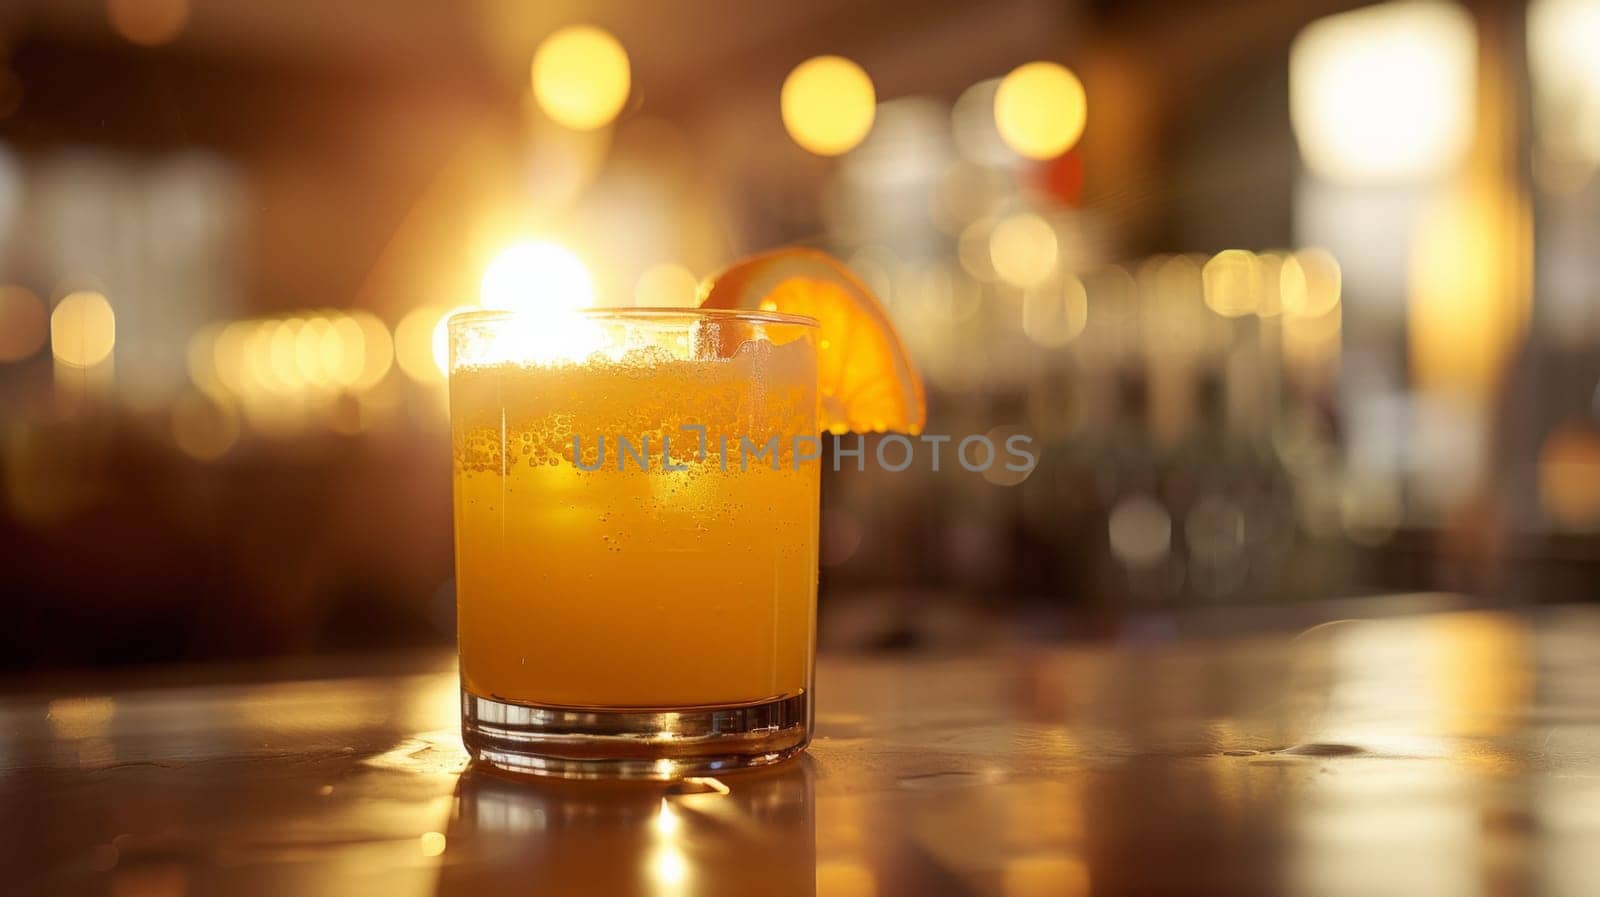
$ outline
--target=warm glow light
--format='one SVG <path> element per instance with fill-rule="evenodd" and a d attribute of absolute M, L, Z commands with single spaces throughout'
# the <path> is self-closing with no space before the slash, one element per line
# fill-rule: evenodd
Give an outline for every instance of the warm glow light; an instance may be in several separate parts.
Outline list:
<path fill-rule="evenodd" d="M 294 351 L 295 363 L 304 382 L 314 388 L 324 388 L 334 385 L 334 375 L 342 363 L 343 348 L 331 323 L 319 314 L 306 319 L 295 335 Z"/>
<path fill-rule="evenodd" d="M 640 277 L 634 291 L 635 304 L 639 306 L 672 307 L 694 306 L 699 281 L 688 269 L 680 265 L 664 263 L 650 267 Z"/>
<path fill-rule="evenodd" d="M 1257 270 L 1259 281 L 1255 313 L 1264 318 L 1274 317 L 1282 313 L 1282 270 L 1288 257 L 1285 252 L 1270 250 L 1256 254 Z"/>
<path fill-rule="evenodd" d="M 244 378 L 247 388 L 257 388 L 270 392 L 283 388 L 287 385 L 278 381 L 272 365 L 271 343 L 277 322 L 269 320 L 245 322 L 247 329 L 242 346 L 245 363 L 245 374 Z"/>
<path fill-rule="evenodd" d="M 0 362 L 14 362 L 30 357 L 42 347 L 45 339 L 49 319 L 43 302 L 32 292 L 21 286 L 0 286 Z"/>
<path fill-rule="evenodd" d="M 963 229 L 957 240 L 957 257 L 963 269 L 976 280 L 984 282 L 992 282 L 998 279 L 991 256 L 990 244 L 995 225 L 994 219 L 984 218 L 973 222 Z"/>
<path fill-rule="evenodd" d="M 54 736 L 59 739 L 72 740 L 102 737 L 108 732 L 110 723 L 116 712 L 115 700 L 109 697 L 93 696 L 89 697 L 52 699 L 47 706 L 46 719 Z"/>
<path fill-rule="evenodd" d="M 51 347 L 55 358 L 62 363 L 74 367 L 91 367 L 104 361 L 111 355 L 115 341 L 115 316 L 110 304 L 102 294 L 91 291 L 80 291 L 68 295 L 59 302 L 51 316 Z"/>
<path fill-rule="evenodd" d="M 1068 344 L 1083 331 L 1087 321 L 1088 308 L 1087 291 L 1082 281 L 1074 275 L 1065 274 L 1056 282 L 1028 290 L 1023 297 L 1022 322 L 1024 333 L 1039 346 L 1058 347 Z"/>
<path fill-rule="evenodd" d="M 804 149 L 822 156 L 840 155 L 854 148 L 868 135 L 875 117 L 876 97 L 871 79 L 861 67 L 851 60 L 838 56 L 818 56 L 803 62 L 790 72 L 782 87 L 780 98 L 781 116 L 790 136 Z"/>
<path fill-rule="evenodd" d="M 1261 289 L 1260 264 L 1254 253 L 1244 250 L 1225 250 L 1210 259 L 1202 269 L 1203 294 L 1206 305 L 1218 314 L 1227 317 L 1238 317 L 1256 311 L 1259 306 Z"/>
<path fill-rule="evenodd" d="M 1075 855 L 1052 855 L 1023 856 L 1006 861 L 1002 875 L 1003 887 L 1002 893 L 1007 897 L 1072 897 L 1089 894 L 1091 890 L 1089 870 L 1084 861 Z"/>
<path fill-rule="evenodd" d="M 544 346 L 559 341 L 570 317 L 575 317 L 570 309 L 558 309 L 552 312 L 525 315 L 526 327 L 508 326 L 505 332 L 516 334 L 515 343 Z M 432 362 L 440 378 L 446 376 L 450 367 L 449 319 L 458 312 L 465 312 L 475 310 L 469 306 L 461 306 L 444 312 L 434 326 L 431 337 Z"/>
<path fill-rule="evenodd" d="M 382 381 L 394 362 L 396 353 L 395 342 L 386 326 L 374 315 L 365 311 L 355 310 L 339 323 L 346 340 L 345 360 L 347 365 L 353 364 L 356 357 L 360 358 L 359 370 L 353 373 L 346 384 L 357 390 L 368 390 Z M 347 320 L 359 328 L 359 342 L 349 330 Z M 359 354 L 353 351 L 359 345 Z"/>
<path fill-rule="evenodd" d="M 1001 220 L 994 228 L 989 240 L 990 256 L 995 272 L 1004 281 L 1017 287 L 1029 287 L 1043 282 L 1054 272 L 1058 254 L 1058 247 L 1055 232 L 1048 223 L 1038 216 L 1030 213 L 1018 213 Z"/>
<path fill-rule="evenodd" d="M 212 396 L 226 394 L 226 385 L 222 380 L 216 361 L 216 345 L 223 331 L 222 325 L 212 324 L 202 328 L 192 335 L 187 345 L 186 358 L 186 367 L 191 380 L 199 389 Z"/>
<path fill-rule="evenodd" d="M 1015 163 L 1018 157 L 1001 136 L 996 125 L 995 97 L 1001 81 L 998 77 L 979 82 L 966 89 L 951 107 L 951 133 L 958 152 L 968 161 L 982 166 L 997 167 Z"/>
<path fill-rule="evenodd" d="M 860 862 L 836 861 L 818 861 L 815 868 L 816 894 L 831 897 L 876 897 L 878 891 L 876 877 L 870 868 Z"/>
<path fill-rule="evenodd" d="M 274 380 L 283 387 L 292 391 L 306 385 L 296 355 L 296 340 L 304 322 L 296 318 L 292 318 L 268 323 L 270 335 L 267 340 L 268 358 Z"/>
<path fill-rule="evenodd" d="M 1301 371 L 1313 371 L 1338 362 L 1341 350 L 1342 308 L 1336 305 L 1330 310 L 1316 317 L 1290 313 L 1283 316 L 1283 341 L 1282 348 L 1286 361 Z"/>
<path fill-rule="evenodd" d="M 1591 165 L 1600 164 L 1600 51 L 1600 0 L 1533 0 L 1528 9 L 1528 62 L 1533 78 L 1539 142 L 1561 158 L 1581 160 Z"/>
<path fill-rule="evenodd" d="M 480 287 L 480 304 L 487 308 L 520 312 L 583 308 L 593 304 L 594 290 L 588 271 L 578 257 L 569 250 L 553 243 L 533 241 L 513 245 L 502 251 L 485 270 Z"/>
<path fill-rule="evenodd" d="M 650 877 L 659 886 L 673 888 L 682 885 L 688 877 L 688 863 L 681 851 L 674 847 L 666 846 L 658 848 L 649 866 Z"/>
<path fill-rule="evenodd" d="M 1295 253 L 1284 260 L 1280 273 L 1280 302 L 1282 312 L 1286 315 L 1313 318 L 1324 316 L 1339 303 L 1341 292 L 1341 270 L 1335 258 L 1328 252 L 1318 249 L 1308 249 Z"/>
<path fill-rule="evenodd" d="M 107 0 L 106 9 L 109 21 L 115 31 L 130 42 L 144 46 L 156 46 L 169 43 L 181 34 L 189 18 L 190 10 L 188 0 Z"/>
<path fill-rule="evenodd" d="M 1085 128 L 1087 115 L 1086 94 L 1080 81 L 1070 70 L 1054 62 L 1032 62 L 1016 68 L 1003 78 L 995 93 L 994 114 L 997 127 L 1004 142 L 1018 153 L 1028 158 L 1042 160 L 1056 157 L 1072 148 L 1080 138 Z"/>
<path fill-rule="evenodd" d="M 215 371 L 217 380 L 233 395 L 243 395 L 249 388 L 252 382 L 247 343 L 253 331 L 252 323 L 245 321 L 235 321 L 224 327 L 211 344 L 212 352 L 212 367 Z M 191 362 L 191 374 L 198 385 L 205 386 L 204 372 L 205 365 L 203 359 Z"/>
<path fill-rule="evenodd" d="M 430 831 L 422 834 L 419 838 L 419 845 L 422 854 L 427 857 L 434 857 L 442 855 L 446 849 L 447 841 L 445 834 L 435 831 Z"/>
<path fill-rule="evenodd" d="M 676 832 L 682 823 L 666 798 L 662 798 L 658 812 L 654 822 L 654 826 L 657 832 L 664 836 L 668 836 Z"/>
<path fill-rule="evenodd" d="M 437 363 L 436 334 L 449 313 L 448 309 L 435 306 L 425 306 L 416 309 L 404 316 L 395 329 L 394 336 L 394 352 L 395 360 L 405 374 L 420 383 L 435 383 L 442 380 L 445 365 Z"/>
<path fill-rule="evenodd" d="M 610 123 L 621 111 L 629 95 L 631 74 L 627 53 L 616 38 L 602 29 L 586 25 L 565 27 L 547 37 L 537 49 L 532 64 L 532 85 L 538 104 L 553 121 L 575 130 L 593 130 Z"/>
<path fill-rule="evenodd" d="M 1450 173 L 1469 145 L 1474 125 L 1476 56 L 1475 33 L 1470 14 L 1457 4 L 1440 2 L 1390 2 L 1324 18 L 1306 27 L 1292 44 L 1290 62 L 1290 119 L 1307 165 L 1322 177 L 1347 182 L 1417 181 Z"/>
<path fill-rule="evenodd" d="M 1519 347 L 1528 319 L 1533 235 L 1531 213 L 1524 198 L 1500 188 L 1492 174 L 1445 193 L 1424 213 L 1407 267 L 1407 336 L 1412 382 L 1420 389 L 1473 397 L 1483 407 L 1489 407 L 1502 387 L 1504 367 Z"/>
<path fill-rule="evenodd" d="M 1558 429 L 1549 434 L 1540 450 L 1538 473 L 1540 500 L 1546 516 L 1558 525 L 1572 529 L 1587 529 L 1600 526 L 1600 433 L 1590 427 L 1572 424 Z"/>
<path fill-rule="evenodd" d="M 510 361 L 541 362 L 582 359 L 602 344 L 595 324 L 574 312 L 593 304 L 594 292 L 588 271 L 574 253 L 555 244 L 540 242 L 519 243 L 501 252 L 486 269 L 480 289 L 480 303 L 485 308 L 518 312 L 518 319 L 500 328 L 491 341 L 475 343 L 470 349 L 467 363 L 480 364 Z M 440 318 L 433 331 L 434 356 L 440 372 L 448 368 L 448 334 L 446 322 Z"/>

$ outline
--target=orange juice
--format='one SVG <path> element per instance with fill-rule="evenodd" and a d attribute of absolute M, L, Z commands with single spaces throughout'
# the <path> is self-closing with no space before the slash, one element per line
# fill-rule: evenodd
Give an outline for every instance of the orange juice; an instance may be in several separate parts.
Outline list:
<path fill-rule="evenodd" d="M 598 350 L 547 361 L 499 351 L 480 363 L 458 360 L 451 374 L 459 642 L 463 690 L 499 702 L 563 708 L 668 709 L 752 703 L 793 697 L 808 690 L 814 646 L 818 519 L 818 467 L 792 439 L 817 433 L 817 368 L 811 328 L 777 324 L 755 339 L 705 339 L 715 329 L 678 324 L 629 327 L 627 335 L 601 334 Z M 741 436 L 758 449 L 777 436 L 774 456 L 745 455 Z"/>

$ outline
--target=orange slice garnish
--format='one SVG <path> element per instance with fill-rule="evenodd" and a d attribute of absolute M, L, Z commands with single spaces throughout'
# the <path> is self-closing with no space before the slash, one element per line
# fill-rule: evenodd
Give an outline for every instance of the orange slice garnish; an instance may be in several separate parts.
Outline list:
<path fill-rule="evenodd" d="M 852 272 L 832 256 L 817 250 L 796 247 L 771 251 L 746 258 L 704 281 L 700 288 L 700 307 L 775 311 L 809 316 L 819 321 L 818 356 L 821 427 L 830 433 L 899 431 L 917 435 L 926 423 L 924 387 L 880 301 Z"/>

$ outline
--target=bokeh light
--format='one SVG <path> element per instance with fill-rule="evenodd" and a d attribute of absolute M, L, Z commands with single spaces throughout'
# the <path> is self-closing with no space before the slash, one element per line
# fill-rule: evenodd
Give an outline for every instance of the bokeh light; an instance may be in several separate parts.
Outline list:
<path fill-rule="evenodd" d="M 998 130 L 1005 143 L 1018 153 L 1028 158 L 1042 160 L 1054 158 L 1069 150 L 1077 143 L 1085 128 L 1087 116 L 1086 94 L 1080 81 L 1070 70 L 1056 63 L 1040 61 L 1022 65 L 1006 75 L 995 91 L 994 116 Z"/>
<path fill-rule="evenodd" d="M 192 383 L 203 393 L 223 405 L 237 398 L 253 409 L 248 400 L 269 394 L 310 392 L 330 399 L 345 391 L 364 392 L 379 384 L 393 363 L 393 344 L 387 327 L 370 312 L 322 309 L 285 317 L 244 320 L 206 325 L 192 336 L 187 347 L 187 368 Z"/>
<path fill-rule="evenodd" d="M 157 46 L 171 42 L 181 34 L 188 21 L 190 13 L 189 0 L 107 0 L 106 9 L 108 20 L 115 31 L 128 41 L 143 46 Z"/>
<path fill-rule="evenodd" d="M 1306 165 L 1322 177 L 1351 183 L 1412 181 L 1445 175 L 1463 155 L 1473 134 L 1477 49 L 1471 13 L 1457 4 L 1388 2 L 1314 21 L 1295 39 L 1290 52 L 1290 118 Z"/>
<path fill-rule="evenodd" d="M 1274 317 L 1282 313 L 1282 269 L 1289 256 L 1285 251 L 1267 250 L 1256 254 L 1256 265 L 1259 282 L 1259 287 L 1257 292 L 1255 313 L 1262 318 Z"/>
<path fill-rule="evenodd" d="M 1600 527 L 1600 430 L 1582 424 L 1569 424 L 1555 430 L 1545 440 L 1540 451 L 1538 466 L 1538 478 L 1540 502 L 1546 516 L 1559 526 L 1570 529 L 1587 529 Z"/>
<path fill-rule="evenodd" d="M 856 147 L 869 134 L 875 117 L 876 97 L 871 79 L 861 67 L 851 60 L 838 56 L 818 56 L 803 62 L 790 72 L 782 86 L 780 101 L 782 119 L 789 134 L 804 149 L 821 156 L 838 156 Z"/>
<path fill-rule="evenodd" d="M 49 319 L 44 305 L 37 295 L 22 286 L 9 285 L 0 287 L 0 362 L 13 362 L 25 359 L 39 351 L 45 340 Z"/>
<path fill-rule="evenodd" d="M 958 152 L 969 162 L 988 167 L 1000 167 L 1016 163 L 1019 157 L 1007 144 L 997 129 L 995 98 L 1001 79 L 993 78 L 973 84 L 958 97 L 951 110 L 952 137 Z"/>
<path fill-rule="evenodd" d="M 981 475 L 988 482 L 996 486 L 1009 487 L 1019 485 L 1028 479 L 1037 468 L 1038 456 L 1034 455 L 1030 464 L 1011 451 L 1011 440 L 1015 437 L 1026 437 L 1031 435 L 1024 428 L 1014 425 L 1002 425 L 990 429 L 985 435 L 991 444 L 995 446 L 998 454 L 993 463 L 984 468 Z M 1038 452 L 1038 442 L 1032 441 L 1032 450 Z M 1026 447 L 1028 443 L 1018 442 L 1018 450 Z M 1013 469 L 1025 463 L 1028 465 L 1020 469 Z"/>
<path fill-rule="evenodd" d="M 540 107 L 554 121 L 573 130 L 593 130 L 609 124 L 621 111 L 629 94 L 631 78 L 629 59 L 621 43 L 606 30 L 586 25 L 575 25 L 558 30 L 540 43 L 532 63 L 532 87 Z"/>
<path fill-rule="evenodd" d="M 236 321 L 224 326 L 212 344 L 212 367 L 215 371 L 217 380 L 233 395 L 244 395 L 254 382 L 249 361 L 248 343 L 255 329 L 250 321 Z M 205 362 L 191 360 L 191 375 L 198 385 L 204 385 Z"/>
<path fill-rule="evenodd" d="M 392 366 L 395 358 L 395 342 L 385 324 L 370 312 L 358 310 L 349 313 L 338 324 L 346 334 L 347 346 L 360 344 L 360 368 L 349 378 L 348 385 L 357 390 L 364 391 L 372 388 L 381 382 Z M 346 365 L 352 365 L 356 356 L 347 348 L 345 358 Z M 348 328 L 353 324 L 359 331 L 360 336 L 358 344 Z"/>
<path fill-rule="evenodd" d="M 1600 44 L 1600 3 L 1595 0 L 1534 0 L 1528 6 L 1527 22 L 1528 42 L 1527 58 L 1533 81 L 1538 140 L 1543 153 L 1534 153 L 1535 177 L 1544 171 L 1543 182 L 1561 192 L 1576 192 L 1587 182 L 1600 158 L 1600 67 L 1595 50 Z"/>
<path fill-rule="evenodd" d="M 973 222 L 963 229 L 957 240 L 957 257 L 962 268 L 973 278 L 981 282 L 992 283 L 999 279 L 992 260 L 990 245 L 996 222 L 991 218 L 983 218 Z"/>
<path fill-rule="evenodd" d="M 221 324 L 210 324 L 196 331 L 188 341 L 186 355 L 186 368 L 191 382 L 208 395 L 217 396 L 226 394 L 227 386 L 222 380 L 216 360 L 216 346 L 224 329 Z"/>
<path fill-rule="evenodd" d="M 435 335 L 451 310 L 437 306 L 425 306 L 413 310 L 402 318 L 394 331 L 394 352 L 395 360 L 406 375 L 419 383 L 436 383 L 442 380 L 445 366 L 436 362 Z"/>
<path fill-rule="evenodd" d="M 172 406 L 170 423 L 174 442 L 183 453 L 198 461 L 213 461 L 224 455 L 237 441 L 241 430 L 239 416 L 232 406 L 202 392 L 189 392 L 180 397 Z"/>
<path fill-rule="evenodd" d="M 901 273 L 903 264 L 897 253 L 890 247 L 879 244 L 870 244 L 859 249 L 847 259 L 847 267 L 887 306 L 893 307 L 897 300 L 896 281 Z"/>
<path fill-rule="evenodd" d="M 1014 286 L 1027 288 L 1041 283 L 1054 273 L 1058 254 L 1058 245 L 1054 229 L 1039 216 L 1031 213 L 1017 213 L 1004 218 L 994 228 L 989 239 L 990 257 L 994 269 L 999 278 Z"/>
<path fill-rule="evenodd" d="M 1280 301 L 1283 314 L 1311 318 L 1324 316 L 1340 303 L 1342 277 L 1338 262 L 1330 253 L 1319 249 L 1306 249 L 1295 253 L 1285 260 L 1280 271 Z"/>
<path fill-rule="evenodd" d="M 671 263 L 663 263 L 652 266 L 642 273 L 635 286 L 634 299 L 636 305 L 651 307 L 686 307 L 695 305 L 698 283 L 693 273 L 683 266 Z"/>
<path fill-rule="evenodd" d="M 1087 290 L 1082 280 L 1072 274 L 1064 274 L 1055 281 L 1028 290 L 1024 295 L 1022 311 L 1022 325 L 1025 334 L 1036 344 L 1049 348 L 1067 345 L 1082 332 L 1087 322 L 1088 310 Z"/>
<path fill-rule="evenodd" d="M 296 354 L 297 336 L 304 323 L 298 319 L 291 318 L 273 322 L 268 325 L 270 334 L 266 342 L 269 362 L 273 376 L 278 384 L 290 391 L 306 385 Z"/>
<path fill-rule="evenodd" d="M 1135 494 L 1122 499 L 1112 510 L 1108 523 L 1108 533 L 1111 550 L 1119 561 L 1131 568 L 1146 568 L 1162 562 L 1170 552 L 1172 527 L 1171 516 L 1162 504 L 1149 495 Z"/>
<path fill-rule="evenodd" d="M 531 241 L 516 244 L 502 251 L 486 268 L 480 287 L 480 304 L 486 308 L 520 312 L 583 308 L 593 304 L 594 288 L 589 273 L 580 259 L 568 249 L 549 242 Z"/>
<path fill-rule="evenodd" d="M 70 366 L 87 368 L 104 362 L 112 353 L 115 341 L 115 314 L 106 297 L 95 291 L 80 291 L 69 294 L 58 303 L 50 319 L 51 344 L 53 356 L 60 362 Z"/>
<path fill-rule="evenodd" d="M 1233 249 L 1221 252 L 1211 258 L 1202 269 L 1203 296 L 1206 305 L 1218 314 L 1227 317 L 1237 317 L 1254 312 L 1259 308 L 1261 288 L 1260 264 L 1254 253 L 1244 250 Z"/>

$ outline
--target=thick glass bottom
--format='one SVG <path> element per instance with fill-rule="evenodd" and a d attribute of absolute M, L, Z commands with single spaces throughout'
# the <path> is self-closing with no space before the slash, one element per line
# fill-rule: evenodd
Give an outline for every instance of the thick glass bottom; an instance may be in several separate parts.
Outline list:
<path fill-rule="evenodd" d="M 809 693 L 757 703 L 690 707 L 676 710 L 577 708 L 506 702 L 462 690 L 462 737 L 473 759 L 510 772 L 571 778 L 671 779 L 766 765 L 784 760 L 804 749 L 810 737 Z"/>

